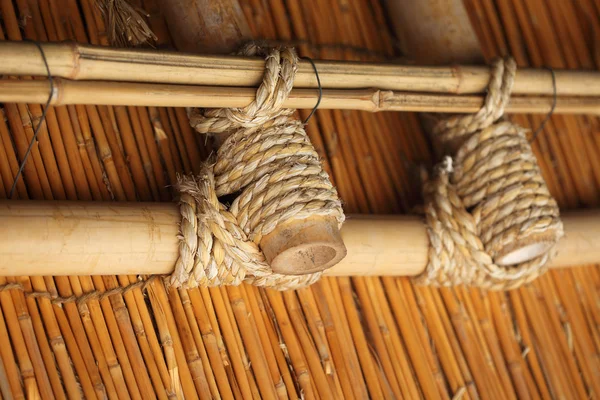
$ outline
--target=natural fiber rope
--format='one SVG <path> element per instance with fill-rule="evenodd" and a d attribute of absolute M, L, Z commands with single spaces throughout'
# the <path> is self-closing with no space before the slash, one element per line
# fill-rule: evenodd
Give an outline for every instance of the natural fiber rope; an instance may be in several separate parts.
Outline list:
<path fill-rule="evenodd" d="M 163 276 L 157 275 L 152 275 L 146 279 L 135 282 L 126 286 L 121 286 L 101 292 L 96 290 L 82 294 L 78 296 L 74 295 L 65 297 L 58 296 L 46 291 L 26 291 L 24 286 L 20 283 L 16 282 L 10 282 L 0 286 L 0 292 L 12 290 L 18 290 L 23 291 L 25 297 L 32 298 L 44 298 L 50 300 L 52 304 L 59 305 L 69 303 L 76 303 L 80 311 L 84 305 L 91 300 L 100 301 L 114 295 L 124 295 L 132 290 L 139 289 L 143 292 L 147 289 L 150 284 L 163 278 Z"/>
<path fill-rule="evenodd" d="M 298 60 L 295 50 L 287 48 L 265 50 L 254 42 L 242 49 L 241 55 L 266 55 L 266 69 L 262 84 L 257 90 L 256 99 L 247 107 L 239 109 L 190 110 L 190 122 L 198 132 L 209 135 L 230 134 L 218 150 L 215 160 L 205 165 L 197 176 L 182 176 L 179 181 L 181 221 L 179 257 L 170 283 L 177 287 L 236 285 L 244 282 L 280 289 L 295 288 L 314 283 L 322 273 L 303 275 L 285 275 L 274 273 L 268 264 L 259 246 L 261 238 L 274 230 L 277 225 L 286 221 L 318 215 L 335 217 L 341 226 L 344 216 L 338 195 L 321 165 L 319 158 L 304 129 L 302 123 L 292 118 L 293 110 L 281 108 L 292 88 Z M 220 203 L 218 197 L 239 193 L 229 208 Z"/>
<path fill-rule="evenodd" d="M 430 240 L 429 262 L 425 272 L 417 278 L 418 283 L 446 286 L 462 284 L 490 289 L 511 289 L 532 281 L 546 270 L 545 265 L 553 253 L 552 249 L 532 260 L 516 265 L 503 266 L 496 264 L 495 260 L 516 248 L 514 244 L 525 245 L 541 242 L 554 246 L 563 234 L 557 203 L 549 193 L 523 129 L 507 121 L 495 122 L 502 116 L 509 99 L 517 64 L 512 59 L 496 61 L 492 67 L 492 74 L 484 106 L 477 114 L 463 116 L 455 116 L 438 122 L 433 131 L 435 144 L 444 151 L 454 154 L 454 158 L 447 157 L 437 168 L 432 179 L 427 182 L 424 189 L 428 235 Z"/>

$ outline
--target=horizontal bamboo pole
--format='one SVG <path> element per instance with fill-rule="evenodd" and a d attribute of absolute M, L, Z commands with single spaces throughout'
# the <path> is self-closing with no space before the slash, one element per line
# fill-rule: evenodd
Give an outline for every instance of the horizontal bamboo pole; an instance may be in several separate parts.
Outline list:
<path fill-rule="evenodd" d="M 264 59 L 228 56 L 198 55 L 141 49 L 119 49 L 67 43 L 41 43 L 51 71 L 54 76 L 77 80 L 123 81 L 244 87 L 255 87 L 261 82 L 264 71 Z M 461 94 L 479 94 L 486 92 L 491 70 L 484 66 L 437 66 L 433 67 L 390 64 L 337 61 L 315 61 L 323 89 L 352 89 L 377 88 L 398 91 Z M 46 76 L 47 72 L 38 48 L 32 43 L 0 41 L 0 75 L 23 75 Z M 557 96 L 600 96 L 600 71 L 555 70 Z M 545 69 L 524 69 L 517 70 L 513 89 L 513 94 L 551 96 L 554 92 L 551 72 Z M 312 65 L 307 61 L 301 60 L 294 83 L 296 88 L 317 88 L 318 84 Z"/>
<path fill-rule="evenodd" d="M 174 85 L 139 83 L 91 81 L 75 81 L 56 78 L 54 82 L 52 104 L 57 105 L 86 104 L 103 105 L 152 106 L 226 108 L 247 106 L 255 97 L 255 88 Z M 384 111 L 414 111 L 444 113 L 470 113 L 478 111 L 483 103 L 483 96 L 394 92 L 389 90 L 367 89 L 352 89 L 346 90 L 324 89 L 319 109 L 338 109 L 361 110 L 373 112 Z M 34 80 L 24 81 L 12 79 L 0 80 L 0 102 L 12 103 L 45 104 L 49 93 L 49 85 L 47 81 Z M 555 113 L 600 115 L 600 96 L 598 97 L 559 97 L 556 101 Z M 552 107 L 553 97 L 525 96 L 511 98 L 506 111 L 510 113 L 548 113 Z M 298 109 L 313 109 L 318 99 L 318 92 L 314 89 L 293 89 L 283 107 Z"/>
<path fill-rule="evenodd" d="M 178 253 L 177 233 L 180 216 L 177 205 L 172 203 L 126 203 L 10 201 L 2 200 L 0 204 L 0 276 L 35 275 L 166 274 L 172 272 Z M 348 250 L 346 258 L 325 273 L 334 276 L 378 275 L 414 276 L 423 271 L 427 262 L 428 240 L 422 219 L 414 216 L 350 216 L 342 229 L 342 237 Z M 565 213 L 563 217 L 566 235 L 559 243 L 558 256 L 551 262 L 551 267 L 557 268 L 600 263 L 600 209 Z"/>

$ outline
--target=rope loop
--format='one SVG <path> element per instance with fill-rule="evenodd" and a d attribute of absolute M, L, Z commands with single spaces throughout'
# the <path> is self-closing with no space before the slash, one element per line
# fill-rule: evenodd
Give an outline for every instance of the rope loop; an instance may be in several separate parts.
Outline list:
<path fill-rule="evenodd" d="M 525 134 L 526 130 L 510 122 L 500 120 L 508 103 L 517 65 L 512 59 L 494 61 L 487 95 L 483 107 L 475 115 L 455 116 L 439 121 L 433 130 L 435 144 L 455 158 L 447 157 L 436 167 L 432 178 L 423 186 L 426 205 L 427 230 L 430 241 L 429 262 L 425 272 L 415 279 L 420 283 L 447 286 L 462 284 L 495 290 L 516 288 L 533 280 L 546 270 L 546 263 L 554 253 L 555 245 L 564 234 L 557 204 L 549 192 Z M 521 256 L 514 258 L 515 250 L 526 248 L 535 256 L 527 260 L 519 260 Z"/>
<path fill-rule="evenodd" d="M 265 48 L 253 42 L 241 48 L 240 55 L 263 55 L 266 61 L 263 81 L 257 90 L 255 100 L 246 107 L 234 109 L 188 110 L 192 126 L 200 133 L 208 135 L 226 134 L 226 138 L 213 158 L 195 175 L 180 176 L 178 184 L 181 216 L 179 251 L 180 255 L 170 281 L 175 287 L 237 285 L 243 282 L 284 290 L 309 285 L 319 279 L 321 273 L 302 275 L 285 275 L 272 272 L 259 246 L 260 240 L 280 224 L 293 219 L 302 219 L 317 215 L 335 217 L 341 227 L 345 217 L 337 192 L 321 165 L 319 157 L 308 137 L 301 122 L 292 118 L 293 110 L 281 108 L 292 88 L 298 62 L 296 52 L 291 48 Z M 220 197 L 233 194 L 237 196 L 228 207 L 219 201 Z"/>

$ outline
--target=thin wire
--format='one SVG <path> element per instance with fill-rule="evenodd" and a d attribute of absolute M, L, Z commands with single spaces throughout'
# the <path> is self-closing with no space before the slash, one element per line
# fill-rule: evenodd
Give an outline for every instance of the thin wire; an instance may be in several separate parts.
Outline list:
<path fill-rule="evenodd" d="M 314 114 L 318 108 L 321 102 L 323 92 L 320 79 L 317 68 L 313 60 L 309 57 L 302 57 L 308 60 L 311 64 L 315 73 L 318 85 L 319 96 L 316 104 L 306 119 L 305 118 L 304 124 L 307 124 Z"/>
<path fill-rule="evenodd" d="M 45 120 L 48 108 L 49 108 L 54 92 L 54 82 L 52 77 L 47 59 L 42 47 L 39 42 L 27 40 L 36 45 L 40 52 L 47 71 L 48 79 L 50 86 L 50 91 L 49 96 L 37 126 L 36 127 L 33 136 L 17 172 L 17 173 L 9 193 L 8 198 L 11 199 L 14 194 L 18 182 L 23 172 L 26 163 L 29 157 L 34 144 L 35 144 L 39 131 Z"/>
<path fill-rule="evenodd" d="M 550 118 L 553 114 L 555 110 L 557 102 L 557 93 L 556 80 L 555 73 L 552 67 L 544 67 L 551 72 L 552 81 L 553 85 L 553 102 L 550 110 L 533 134 L 530 143 L 533 143 L 538 135 L 544 128 L 546 124 Z"/>

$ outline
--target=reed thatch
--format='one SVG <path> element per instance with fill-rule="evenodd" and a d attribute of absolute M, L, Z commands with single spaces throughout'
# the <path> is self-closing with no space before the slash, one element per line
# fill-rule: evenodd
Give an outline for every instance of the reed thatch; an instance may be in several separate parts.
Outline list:
<path fill-rule="evenodd" d="M 485 293 L 478 290 L 416 287 L 406 278 L 326 278 L 307 289 L 283 293 L 247 286 L 167 291 L 158 279 L 144 291 L 139 287 L 127 292 L 81 303 L 57 303 L 46 297 L 32 297 L 5 284 L 18 281 L 29 291 L 45 291 L 65 297 L 126 286 L 137 280 L 135 276 L 25 277 L 0 279 L 0 388 L 2 398 L 231 398 L 496 398 L 586 398 L 600 395 L 600 272 L 596 266 L 550 272 L 526 288 L 504 293 Z M 170 201 L 177 172 L 197 171 L 210 148 L 191 128 L 182 108 L 71 105 L 51 107 L 16 192 L 16 198 L 115 201 Z M 421 201 L 415 181 L 420 165 L 431 165 L 431 149 L 414 114 L 321 110 L 306 128 L 334 181 L 349 213 L 407 213 Z M 566 1 L 540 0 L 464 0 L 487 58 L 511 53 L 521 65 L 584 68 L 600 67 L 600 4 L 593 0 Z M 254 37 L 296 42 L 301 54 L 323 59 L 384 60 L 397 56 L 381 3 L 375 1 L 240 0 Z M 550 190 L 564 209 L 600 205 L 600 123 L 596 117 L 554 115 L 533 145 Z M 107 45 L 106 27 L 94 0 L 0 0 L 0 39 L 72 40 Z M 6 196 L 43 108 L 38 105 L 4 104 L 0 127 L 0 196 Z M 131 1 L 146 11 L 159 48 L 169 47 L 169 36 L 155 0 Z M 525 126 L 537 128 L 544 116 L 511 116 Z"/>

